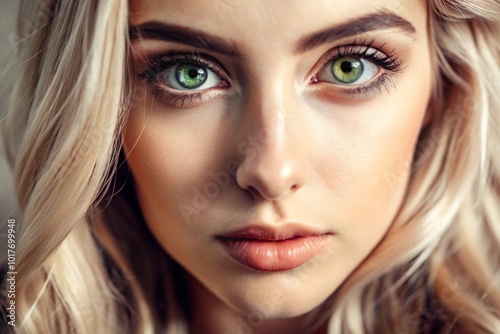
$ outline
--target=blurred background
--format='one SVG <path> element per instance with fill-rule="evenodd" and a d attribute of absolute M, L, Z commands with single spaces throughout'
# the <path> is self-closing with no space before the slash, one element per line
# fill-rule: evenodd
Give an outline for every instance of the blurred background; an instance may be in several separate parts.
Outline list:
<path fill-rule="evenodd" d="M 0 122 L 5 117 L 7 101 L 8 90 L 11 86 L 9 83 L 14 75 L 12 69 L 15 65 L 14 46 L 17 34 L 15 29 L 18 4 L 18 1 L 12 0 L 0 0 L 0 118 Z M 9 218 L 17 218 L 17 212 L 13 190 L 13 179 L 5 161 L 3 154 L 3 147 L 0 146 L 1 151 L 0 160 L 0 262 L 5 260 L 7 254 L 6 241 L 6 223 Z"/>

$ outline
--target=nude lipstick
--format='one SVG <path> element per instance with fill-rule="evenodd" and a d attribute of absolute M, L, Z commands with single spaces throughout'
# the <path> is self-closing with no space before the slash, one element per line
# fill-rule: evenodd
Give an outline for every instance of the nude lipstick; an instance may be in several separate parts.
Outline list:
<path fill-rule="evenodd" d="M 331 236 L 331 233 L 319 233 L 306 230 L 308 229 L 297 227 L 285 227 L 277 230 L 260 226 L 253 226 L 234 231 L 217 237 L 231 257 L 246 267 L 259 271 L 284 271 L 293 269 L 303 264 L 311 259 L 318 254 Z"/>

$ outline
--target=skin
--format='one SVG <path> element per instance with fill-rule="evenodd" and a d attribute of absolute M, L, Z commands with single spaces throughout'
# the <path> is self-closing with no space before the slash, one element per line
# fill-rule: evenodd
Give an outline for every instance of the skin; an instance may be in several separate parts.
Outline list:
<path fill-rule="evenodd" d="M 131 3 L 131 26 L 153 20 L 199 30 L 230 42 L 241 53 L 240 57 L 225 55 L 175 42 L 146 39 L 132 41 L 130 59 L 135 73 L 142 73 L 156 54 L 171 51 L 198 52 L 212 57 L 224 67 L 227 85 L 212 88 L 201 102 L 173 105 L 161 100 L 144 81 L 137 79 L 132 107 L 123 134 L 124 148 L 134 179 L 139 202 L 147 225 L 163 248 L 184 267 L 189 275 L 192 331 L 208 333 L 239 333 L 304 332 L 300 325 L 306 315 L 317 307 L 342 284 L 380 242 L 393 221 L 402 202 L 409 176 L 408 168 L 420 130 L 423 126 L 432 85 L 432 74 L 426 22 L 426 3 L 421 1 L 344 1 L 316 0 L 313 7 L 307 1 L 221 1 L 225 6 L 216 6 L 209 1 L 140 0 Z M 333 233 L 326 245 L 316 257 L 295 269 L 277 272 L 260 272 L 242 266 L 231 258 L 214 237 L 255 222 L 276 226 L 288 222 L 296 222 L 319 231 Z M 346 87 L 334 83 L 310 81 L 328 64 L 327 51 L 355 42 L 374 40 L 373 46 L 387 53 L 396 54 L 403 63 L 399 72 L 393 75 L 388 85 L 369 93 L 345 94 Z M 379 10 L 391 11 L 409 21 L 416 29 L 414 37 L 397 28 L 377 30 L 327 43 L 306 52 L 296 53 L 296 45 L 304 36 Z M 227 183 L 210 189 L 212 197 L 201 195 L 208 184 L 215 185 L 211 174 L 230 175 Z"/>

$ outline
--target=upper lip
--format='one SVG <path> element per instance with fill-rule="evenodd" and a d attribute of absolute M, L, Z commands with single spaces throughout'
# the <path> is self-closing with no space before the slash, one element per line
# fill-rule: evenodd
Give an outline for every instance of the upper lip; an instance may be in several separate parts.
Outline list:
<path fill-rule="evenodd" d="M 219 238 L 228 239 L 252 239 L 266 241 L 278 241 L 301 237 L 317 236 L 332 233 L 318 231 L 312 228 L 303 225 L 292 223 L 285 223 L 278 226 L 273 226 L 262 224 L 256 224 L 250 225 L 244 228 L 236 229 L 219 236 Z"/>

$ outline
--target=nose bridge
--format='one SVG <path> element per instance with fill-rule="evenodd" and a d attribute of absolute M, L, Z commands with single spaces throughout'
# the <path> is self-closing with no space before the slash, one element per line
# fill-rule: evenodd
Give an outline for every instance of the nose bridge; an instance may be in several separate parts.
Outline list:
<path fill-rule="evenodd" d="M 245 118 L 244 122 L 249 134 L 258 135 L 261 141 L 266 144 L 267 151 L 271 151 L 278 146 L 284 145 L 286 141 L 293 138 L 287 138 L 293 125 L 289 122 L 294 118 L 296 118 L 295 111 L 290 109 L 285 101 L 286 98 L 282 87 L 277 87 L 281 84 L 275 84 L 265 83 L 257 87 L 249 90 L 248 101 L 245 113 Z"/>
<path fill-rule="evenodd" d="M 266 62 L 261 62 L 250 72 L 254 73 L 248 78 L 248 87 L 246 97 L 245 119 L 244 121 L 245 125 L 249 125 L 250 132 L 256 132 L 267 138 L 266 142 L 270 140 L 270 144 L 281 145 L 294 138 L 287 138 L 291 133 L 296 125 L 293 121 L 301 116 L 298 107 L 297 97 L 293 85 L 293 77 L 288 68 L 277 59 L 273 59 Z M 268 145 L 269 150 L 273 148 L 273 145 Z"/>
<path fill-rule="evenodd" d="M 249 86 L 246 96 L 247 101 L 241 128 L 242 141 L 237 150 L 242 156 L 240 165 L 237 172 L 237 181 L 241 187 L 266 199 L 276 199 L 298 190 L 307 180 L 309 173 L 307 145 L 308 141 L 305 135 L 309 132 L 297 99 L 291 80 L 285 80 L 284 76 L 269 73 L 261 79 L 254 80 Z"/>

